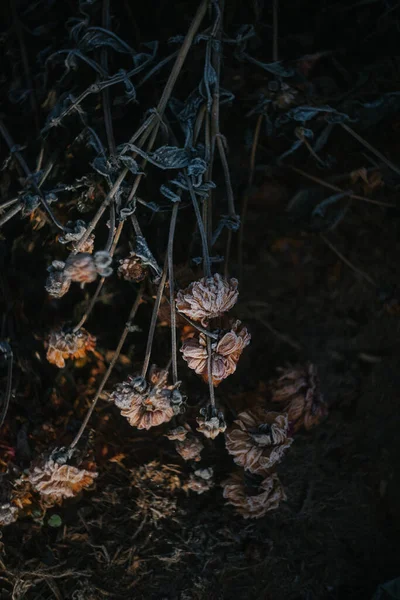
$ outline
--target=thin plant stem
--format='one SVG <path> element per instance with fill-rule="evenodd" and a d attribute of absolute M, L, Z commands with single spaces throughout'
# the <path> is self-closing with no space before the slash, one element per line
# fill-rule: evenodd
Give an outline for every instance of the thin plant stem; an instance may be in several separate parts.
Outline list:
<path fill-rule="evenodd" d="M 192 183 L 189 177 L 185 171 L 185 176 L 195 213 L 198 227 L 202 243 L 203 259 L 203 265 L 205 276 L 209 277 L 211 274 L 210 259 L 209 255 L 207 235 L 202 218 L 196 196 L 193 187 Z"/>
<path fill-rule="evenodd" d="M 344 123 L 340 123 L 341 127 L 350 134 L 358 141 L 363 145 L 372 153 L 378 158 L 383 161 L 386 165 L 396 173 L 400 176 L 400 168 L 384 156 L 381 152 L 376 149 L 368 142 L 357 133 L 350 127 Z"/>
<path fill-rule="evenodd" d="M 250 157 L 250 166 L 247 190 L 244 196 L 241 214 L 241 225 L 239 233 L 238 255 L 239 271 L 239 279 L 242 279 L 243 269 L 243 255 L 244 233 L 245 219 L 246 219 L 249 200 L 249 196 L 252 185 L 253 185 L 255 169 L 255 161 L 257 148 L 261 130 L 261 127 L 264 116 L 265 115 L 261 114 L 258 117 L 255 129 Z"/>
<path fill-rule="evenodd" d="M 151 354 L 154 337 L 156 326 L 158 314 L 165 285 L 168 271 L 168 256 L 165 256 L 164 266 L 161 279 L 159 284 L 155 301 L 153 309 L 151 321 L 149 329 L 148 338 L 146 348 L 144 361 L 141 374 L 143 378 L 145 378 L 148 370 Z"/>
<path fill-rule="evenodd" d="M 279 21 L 278 14 L 279 4 L 279 0 L 273 0 L 273 47 L 272 51 L 273 61 L 276 62 L 279 60 L 278 48 L 279 38 L 278 34 L 279 30 Z"/>
<path fill-rule="evenodd" d="M 70 447 L 72 450 L 77 445 L 88 423 L 100 396 L 107 382 L 118 359 L 125 341 L 131 328 L 132 322 L 136 315 L 138 309 L 142 301 L 142 297 L 144 289 L 142 285 L 139 290 L 136 298 L 129 315 L 127 324 L 126 324 L 115 352 L 106 372 L 103 377 L 91 405 L 79 430 L 73 441 L 71 442 Z"/>
<path fill-rule="evenodd" d="M 213 381 L 212 370 L 212 346 L 210 337 L 207 337 L 207 363 L 208 381 L 209 387 L 210 401 L 212 408 L 215 408 L 216 403 L 215 402 L 215 393 Z"/>
<path fill-rule="evenodd" d="M 176 202 L 173 207 L 169 234 L 167 254 L 168 256 L 168 273 L 170 298 L 171 318 L 171 341 L 172 363 L 172 374 L 173 384 L 176 384 L 178 380 L 177 353 L 177 342 L 176 319 L 175 292 L 174 287 L 174 275 L 173 254 L 174 238 L 176 223 L 179 207 L 179 202 Z"/>
<path fill-rule="evenodd" d="M 361 277 L 374 287 L 376 287 L 376 282 L 366 273 L 362 270 L 358 268 L 354 265 L 321 233 L 320 232 L 320 237 L 337 256 L 352 270 Z"/>
<path fill-rule="evenodd" d="M 6 354 L 8 367 L 7 365 L 7 381 L 5 393 L 0 418 L 0 428 L 3 426 L 9 406 L 10 401 L 11 397 L 12 387 L 12 381 L 13 359 L 13 353 L 8 343 L 7 348 Z"/>
<path fill-rule="evenodd" d="M 334 191 L 348 195 L 352 199 L 360 200 L 369 203 L 376 205 L 387 207 L 391 207 L 395 208 L 396 206 L 393 204 L 367 198 L 363 196 L 357 195 L 352 193 L 352 190 L 345 190 L 335 185 L 325 181 L 298 168 L 293 166 L 288 167 L 295 172 L 307 178 L 308 179 Z"/>

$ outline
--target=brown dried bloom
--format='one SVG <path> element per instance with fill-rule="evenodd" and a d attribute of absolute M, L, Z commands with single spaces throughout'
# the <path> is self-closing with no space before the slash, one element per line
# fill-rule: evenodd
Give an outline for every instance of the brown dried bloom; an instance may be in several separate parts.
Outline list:
<path fill-rule="evenodd" d="M 303 366 L 299 365 L 285 369 L 280 369 L 281 375 L 278 379 L 272 382 L 270 386 L 272 395 L 271 399 L 273 402 L 280 403 L 284 411 L 288 413 L 288 418 L 294 432 L 299 430 L 303 425 L 307 431 L 321 422 L 328 412 L 327 406 L 320 391 L 319 379 L 317 375 L 317 371 L 315 366 L 311 364 Z"/>
<path fill-rule="evenodd" d="M 91 254 L 87 253 L 80 253 L 76 254 L 72 254 L 67 258 L 65 266 L 65 273 L 72 281 L 82 283 L 90 283 L 96 280 L 98 274 Z"/>
<path fill-rule="evenodd" d="M 177 310 L 185 314 L 190 318 L 196 321 L 199 321 L 205 326 L 208 320 L 218 317 L 232 308 L 238 300 L 238 281 L 232 278 L 228 281 L 218 274 L 216 274 L 210 277 L 206 277 L 192 283 L 184 290 L 180 290 L 177 295 L 176 302 Z"/>
<path fill-rule="evenodd" d="M 226 429 L 226 425 L 223 413 L 210 405 L 199 410 L 202 416 L 196 419 L 199 426 L 196 430 L 204 434 L 206 438 L 214 439 L 220 434 L 218 433 L 223 433 Z"/>
<path fill-rule="evenodd" d="M 194 473 L 190 474 L 189 481 L 185 484 L 185 489 L 193 491 L 199 494 L 209 491 L 214 485 L 213 476 L 213 470 L 210 466 L 210 468 L 199 469 L 194 471 Z"/>
<path fill-rule="evenodd" d="M 18 517 L 18 508 L 8 502 L 0 505 L 0 526 L 6 526 L 13 523 L 17 521 Z"/>
<path fill-rule="evenodd" d="M 142 377 L 130 377 L 127 381 L 117 385 L 110 397 L 120 409 L 122 416 L 127 418 L 131 426 L 147 430 L 154 426 L 170 421 L 172 417 L 180 412 L 183 404 L 183 397 L 179 390 L 180 381 L 174 385 L 167 385 L 167 372 L 154 366 L 153 366 L 149 375 L 150 384 Z"/>
<path fill-rule="evenodd" d="M 39 465 L 34 467 L 28 475 L 28 479 L 33 489 L 45 497 L 48 502 L 60 503 L 65 498 L 74 497 L 82 490 L 93 484 L 93 480 L 98 476 L 98 472 L 81 469 L 65 464 L 60 464 L 50 457 L 47 461 L 42 461 Z"/>
<path fill-rule="evenodd" d="M 242 326 L 240 321 L 235 321 L 230 331 L 223 333 L 219 340 L 212 340 L 211 346 L 212 354 L 211 364 L 213 384 L 216 387 L 226 378 L 235 372 L 238 361 L 244 349 L 250 342 L 251 336 L 247 331 L 246 327 Z M 181 350 L 184 359 L 188 364 L 189 368 L 193 369 L 197 374 L 201 375 L 204 381 L 208 382 L 207 343 L 205 334 L 201 333 L 199 335 L 185 340 L 182 345 Z"/>
<path fill-rule="evenodd" d="M 171 441 L 184 441 L 187 435 L 191 430 L 190 426 L 186 423 L 182 426 L 177 426 L 177 427 L 170 430 L 164 435 Z"/>
<path fill-rule="evenodd" d="M 81 328 L 76 332 L 66 332 L 61 329 L 57 330 L 51 332 L 48 341 L 47 360 L 52 364 L 54 364 L 61 369 L 65 366 L 65 360 L 75 358 L 83 358 L 87 352 L 95 350 L 96 338 L 87 332 L 85 329 Z"/>
<path fill-rule="evenodd" d="M 57 239 L 62 244 L 67 244 L 71 242 L 79 242 L 85 233 L 87 229 L 85 222 L 81 220 L 77 220 L 76 222 L 71 221 L 67 222 L 66 227 L 69 231 L 62 236 Z M 81 247 L 80 251 L 84 253 L 92 253 L 94 246 L 94 241 L 95 239 L 94 234 L 90 234 L 90 235 L 86 241 Z"/>
<path fill-rule="evenodd" d="M 204 447 L 204 446 L 200 439 L 192 435 L 188 435 L 183 441 L 175 441 L 175 448 L 179 455 L 186 461 L 193 460 L 198 461 L 202 460 L 200 454 Z"/>
<path fill-rule="evenodd" d="M 51 266 L 47 269 L 49 273 L 45 284 L 45 288 L 49 295 L 55 298 L 60 298 L 67 293 L 70 287 L 71 280 L 66 274 L 64 270 L 65 264 L 63 261 L 53 261 Z"/>
<path fill-rule="evenodd" d="M 126 280 L 136 282 L 140 282 L 144 280 L 147 274 L 147 268 L 143 264 L 141 259 L 137 256 L 135 252 L 130 252 L 128 257 L 119 261 L 120 265 L 118 269 L 118 274 Z"/>
<path fill-rule="evenodd" d="M 286 495 L 278 477 L 275 473 L 269 475 L 264 479 L 257 477 L 249 477 L 241 473 L 235 473 L 223 483 L 223 496 L 227 499 L 227 503 L 233 505 L 238 513 L 242 515 L 245 519 L 254 518 L 261 518 L 269 511 L 277 509 L 281 501 L 286 500 Z"/>
<path fill-rule="evenodd" d="M 235 463 L 253 473 L 263 475 L 269 469 L 282 460 L 284 455 L 293 442 L 293 438 L 288 438 L 288 419 L 286 415 L 274 412 L 268 412 L 260 408 L 239 413 L 238 419 L 234 421 L 235 425 L 225 433 L 227 451 L 233 456 Z"/>

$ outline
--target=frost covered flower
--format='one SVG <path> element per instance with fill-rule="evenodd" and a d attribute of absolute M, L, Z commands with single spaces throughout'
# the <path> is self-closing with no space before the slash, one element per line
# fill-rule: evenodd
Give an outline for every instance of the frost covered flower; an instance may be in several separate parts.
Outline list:
<path fill-rule="evenodd" d="M 65 265 L 65 273 L 72 281 L 80 283 L 90 283 L 96 280 L 97 276 L 106 277 L 112 274 L 112 269 L 111 267 L 112 259 L 109 253 L 104 251 L 100 251 L 92 255 L 87 252 L 83 252 L 76 254 L 71 254 L 67 259 Z"/>
<path fill-rule="evenodd" d="M 319 379 L 317 375 L 316 366 L 309 364 L 303 366 L 290 367 L 286 369 L 280 369 L 281 374 L 279 378 L 274 381 L 270 384 L 272 401 L 280 404 L 283 410 L 287 412 L 289 421 L 294 431 L 298 431 L 303 425 L 306 431 L 319 424 L 329 411 L 320 391 Z"/>
<path fill-rule="evenodd" d="M 85 233 L 87 229 L 85 221 L 80 220 L 75 221 L 77 222 L 70 221 L 66 224 L 67 232 L 62 236 L 57 239 L 62 244 L 67 244 L 71 242 L 79 242 Z M 92 253 L 94 245 L 94 234 L 91 234 L 83 245 L 80 250 L 83 253 Z"/>
<path fill-rule="evenodd" d="M 180 290 L 177 295 L 176 302 L 177 310 L 195 321 L 199 321 L 205 326 L 208 320 L 218 317 L 231 309 L 237 301 L 238 297 L 238 281 L 235 279 L 226 280 L 220 274 L 216 274 L 210 277 L 206 277 L 192 283 L 184 290 Z"/>
<path fill-rule="evenodd" d="M 186 489 L 197 493 L 198 494 L 202 494 L 210 490 L 214 486 L 213 475 L 213 470 L 210 466 L 210 468 L 199 469 L 190 474 L 189 479 L 185 486 Z"/>
<path fill-rule="evenodd" d="M 50 457 L 33 468 L 28 475 L 28 479 L 33 489 L 45 497 L 50 502 L 60 502 L 65 498 L 74 497 L 82 490 L 93 484 L 94 479 L 98 476 L 98 472 L 78 468 L 70 465 L 58 463 Z"/>
<path fill-rule="evenodd" d="M 184 441 L 187 435 L 191 430 L 190 426 L 186 423 L 182 426 L 177 426 L 177 427 L 170 430 L 164 435 L 171 441 Z"/>
<path fill-rule="evenodd" d="M 247 331 L 246 327 L 242 326 L 240 321 L 235 321 L 232 325 L 231 330 L 222 334 L 219 340 L 212 340 L 211 347 L 212 354 L 211 361 L 212 378 L 214 386 L 218 386 L 224 379 L 235 372 L 238 361 L 244 349 L 250 342 L 251 336 Z M 199 335 L 185 340 L 182 345 L 181 350 L 184 359 L 188 364 L 189 368 L 193 369 L 197 374 L 201 375 L 204 381 L 208 381 L 207 341 L 205 334 L 201 333 Z"/>
<path fill-rule="evenodd" d="M 275 473 L 267 476 L 263 479 L 259 477 L 249 477 L 241 473 L 235 473 L 223 483 L 223 495 L 227 502 L 235 507 L 236 511 L 246 519 L 253 518 L 261 518 L 269 511 L 277 509 L 281 501 L 286 501 L 286 495 L 279 479 Z"/>
<path fill-rule="evenodd" d="M 179 455 L 186 461 L 192 460 L 197 461 L 201 461 L 201 452 L 204 448 L 204 446 L 200 439 L 194 436 L 189 434 L 183 441 L 175 441 L 175 448 Z"/>
<path fill-rule="evenodd" d="M 131 252 L 128 257 L 119 261 L 120 265 L 118 269 L 118 274 L 122 277 L 127 281 L 140 282 L 144 280 L 147 274 L 147 268 L 143 264 L 142 260 L 137 256 L 135 252 Z"/>
<path fill-rule="evenodd" d="M 54 364 L 61 369 L 65 366 L 65 360 L 75 358 L 83 358 L 88 351 L 94 351 L 96 342 L 96 338 L 87 332 L 85 329 L 82 328 L 75 332 L 67 332 L 60 329 L 51 332 L 48 339 L 47 360 L 52 364 Z"/>
<path fill-rule="evenodd" d="M 0 527 L 9 525 L 17 521 L 18 517 L 18 513 L 19 511 L 17 507 L 12 505 L 12 504 L 8 502 L 0 505 Z"/>
<path fill-rule="evenodd" d="M 131 426 L 147 430 L 154 426 L 170 421 L 174 415 L 181 411 L 183 403 L 183 397 L 179 390 L 180 381 L 174 385 L 167 385 L 167 372 L 154 366 L 153 366 L 149 375 L 149 383 L 142 377 L 131 377 L 125 382 L 118 384 L 111 394 L 110 398 L 121 411 L 122 416 L 126 417 Z"/>
<path fill-rule="evenodd" d="M 65 263 L 62 261 L 53 261 L 51 266 L 47 269 L 49 273 L 45 284 L 45 288 L 49 295 L 55 298 L 60 298 L 65 295 L 68 291 L 70 287 L 71 281 L 70 277 L 65 273 Z"/>
<path fill-rule="evenodd" d="M 235 463 L 253 473 L 263 475 L 276 464 L 280 462 L 294 440 L 288 437 L 288 419 L 286 415 L 274 412 L 268 412 L 260 408 L 239 413 L 238 419 L 234 421 L 234 426 L 225 433 L 227 451 L 233 456 Z"/>
<path fill-rule="evenodd" d="M 226 429 L 226 425 L 223 414 L 220 410 L 219 412 L 215 407 L 210 406 L 199 409 L 202 416 L 196 419 L 199 426 L 196 430 L 204 434 L 206 438 L 214 439 L 220 434 L 218 433 L 223 433 Z"/>

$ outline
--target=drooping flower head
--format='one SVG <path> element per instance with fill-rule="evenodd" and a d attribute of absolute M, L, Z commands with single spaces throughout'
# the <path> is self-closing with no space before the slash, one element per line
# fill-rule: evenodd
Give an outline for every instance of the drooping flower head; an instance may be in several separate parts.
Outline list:
<path fill-rule="evenodd" d="M 65 272 L 65 263 L 62 261 L 53 261 L 51 266 L 47 269 L 49 273 L 45 284 L 45 288 L 49 295 L 55 298 L 60 298 L 65 295 L 68 291 L 70 287 L 71 283 L 71 279 Z"/>
<path fill-rule="evenodd" d="M 111 394 L 110 398 L 121 411 L 122 416 L 126 417 L 131 426 L 147 430 L 154 426 L 170 421 L 174 415 L 181 412 L 184 398 L 179 390 L 180 382 L 174 385 L 167 385 L 167 378 L 168 374 L 166 371 L 153 366 L 149 375 L 149 383 L 142 377 L 130 377 L 127 381 L 117 385 Z"/>
<path fill-rule="evenodd" d="M 244 349 L 250 342 L 251 336 L 247 331 L 246 327 L 242 326 L 240 321 L 233 322 L 229 331 L 221 333 L 218 340 L 212 340 L 211 347 L 212 354 L 211 363 L 212 378 L 213 384 L 216 388 L 225 378 L 235 372 L 238 361 Z M 207 342 L 205 334 L 201 333 L 200 334 L 188 339 L 183 342 L 181 349 L 183 356 L 189 367 L 202 377 L 204 381 L 208 382 L 208 365 Z"/>
<path fill-rule="evenodd" d="M 213 470 L 210 466 L 209 468 L 199 469 L 190 474 L 189 479 L 185 486 L 185 490 L 190 490 L 198 494 L 202 494 L 210 490 L 214 486 L 213 475 L 214 475 Z"/>
<path fill-rule="evenodd" d="M 226 424 L 223 413 L 219 410 L 209 404 L 209 406 L 201 408 L 200 411 L 201 416 L 196 419 L 199 426 L 198 425 L 197 431 L 203 433 L 207 438 L 214 439 L 220 434 L 218 433 L 223 433 L 226 429 Z"/>
<path fill-rule="evenodd" d="M 48 339 L 47 360 L 53 364 L 60 368 L 64 368 L 66 359 L 83 358 L 88 351 L 94 351 L 96 342 L 96 338 L 90 334 L 85 329 L 81 328 L 75 332 L 69 332 L 62 329 L 55 330 L 51 332 Z"/>
<path fill-rule="evenodd" d="M 271 394 L 271 400 L 276 403 L 279 403 L 288 415 L 289 422 L 296 433 L 303 425 L 306 431 L 319 424 L 328 413 L 328 409 L 320 390 L 319 380 L 315 366 L 311 364 L 303 366 L 299 365 L 285 369 L 280 369 L 281 374 L 279 378 L 274 381 L 270 384 Z"/>
<path fill-rule="evenodd" d="M 281 460 L 294 440 L 288 436 L 288 417 L 284 414 L 266 411 L 258 407 L 258 409 L 241 412 L 231 428 L 225 434 L 227 451 L 233 456 L 235 463 L 253 473 L 263 475 Z"/>
<path fill-rule="evenodd" d="M 120 265 L 118 269 L 118 273 L 121 277 L 127 281 L 140 282 L 144 280 L 148 272 L 147 268 L 143 263 L 141 258 L 137 256 L 135 252 L 131 252 L 128 257 L 119 261 Z"/>
<path fill-rule="evenodd" d="M 238 281 L 235 279 L 226 280 L 220 274 L 216 274 L 210 277 L 205 277 L 197 281 L 191 283 L 187 289 L 178 291 L 176 302 L 177 310 L 193 320 L 201 322 L 204 327 L 209 320 L 221 316 L 232 308 L 236 304 L 238 297 Z"/>
<path fill-rule="evenodd" d="M 75 254 L 71 254 L 67 259 L 65 265 L 65 274 L 72 281 L 80 283 L 90 283 L 96 280 L 98 275 L 102 277 L 109 277 L 112 273 L 112 269 L 111 267 L 112 259 L 109 253 L 104 251 L 100 251 L 92 255 L 87 252 L 83 252 Z"/>
<path fill-rule="evenodd" d="M 255 476 L 250 476 L 244 473 L 235 473 L 223 482 L 223 495 L 227 502 L 235 507 L 236 511 L 246 519 L 253 518 L 257 519 L 263 517 L 267 512 L 277 509 L 281 501 L 286 500 L 286 495 L 279 479 L 276 473 L 268 475 L 264 478 Z"/>

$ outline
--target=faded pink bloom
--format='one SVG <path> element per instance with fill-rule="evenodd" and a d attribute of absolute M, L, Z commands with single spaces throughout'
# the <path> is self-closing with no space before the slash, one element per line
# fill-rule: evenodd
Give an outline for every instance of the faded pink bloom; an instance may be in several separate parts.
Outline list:
<path fill-rule="evenodd" d="M 297 366 L 284 369 L 280 369 L 281 376 L 270 384 L 270 387 L 272 395 L 271 400 L 276 403 L 280 404 L 285 412 L 287 412 L 289 421 L 294 431 L 298 431 L 303 425 L 306 431 L 319 424 L 329 411 L 320 391 L 319 379 L 317 375 L 317 371 L 315 366 L 311 364 L 303 366 L 297 365 Z"/>
<path fill-rule="evenodd" d="M 167 432 L 166 437 L 171 441 L 184 441 L 187 435 L 191 430 L 190 426 L 186 423 L 185 422 L 184 426 L 176 426 L 178 427 L 172 429 Z"/>
<path fill-rule="evenodd" d="M 246 519 L 253 518 L 261 518 L 269 511 L 277 509 L 281 501 L 287 500 L 286 495 L 278 477 L 275 473 L 268 475 L 263 481 L 259 478 L 253 479 L 248 478 L 241 473 L 235 473 L 222 484 L 223 488 L 223 496 L 227 499 L 227 503 L 233 505 L 238 513 Z"/>
<path fill-rule="evenodd" d="M 206 435 L 204 436 L 210 439 L 215 439 L 218 435 L 226 430 L 226 425 L 223 413 L 215 408 L 210 406 L 200 409 L 201 416 L 196 419 L 199 426 L 196 430 Z"/>
<path fill-rule="evenodd" d="M 128 257 L 119 261 L 120 265 L 118 269 L 118 274 L 124 279 L 128 281 L 139 282 L 145 279 L 147 272 L 147 268 L 143 264 L 141 259 L 137 256 L 135 252 L 131 252 Z"/>
<path fill-rule="evenodd" d="M 179 389 L 180 382 L 174 385 L 167 385 L 168 372 L 153 366 L 149 374 L 149 383 L 145 381 L 143 377 L 131 377 L 125 382 L 118 384 L 110 397 L 120 409 L 122 416 L 127 418 L 131 426 L 147 430 L 154 426 L 170 421 L 174 415 L 180 413 L 183 402 L 183 399 Z"/>
<path fill-rule="evenodd" d="M 190 490 L 195 492 L 198 494 L 202 494 L 210 490 L 214 486 L 213 475 L 213 469 L 211 468 L 199 469 L 190 474 L 189 479 L 185 486 L 185 490 Z"/>
<path fill-rule="evenodd" d="M 0 526 L 6 526 L 13 523 L 17 521 L 19 509 L 8 502 L 0 505 Z"/>
<path fill-rule="evenodd" d="M 234 426 L 225 433 L 227 451 L 233 456 L 235 463 L 255 474 L 263 475 L 276 464 L 281 461 L 294 439 L 288 437 L 288 420 L 286 415 L 274 412 L 268 412 L 261 409 L 242 412 L 238 415 L 238 419 L 234 421 Z"/>
<path fill-rule="evenodd" d="M 218 274 L 216 274 L 210 277 L 206 277 L 191 283 L 187 289 L 178 291 L 176 302 L 177 310 L 195 321 L 200 321 L 205 327 L 208 320 L 218 317 L 231 309 L 237 301 L 238 297 L 238 281 L 232 278 L 228 281 Z"/>
<path fill-rule="evenodd" d="M 65 464 L 59 464 L 50 458 L 32 469 L 28 476 L 28 480 L 34 490 L 47 498 L 51 502 L 59 503 L 65 498 L 76 496 L 81 490 L 88 487 L 93 484 L 93 480 L 98 476 L 97 472 L 78 468 Z"/>
<path fill-rule="evenodd" d="M 52 364 L 54 364 L 61 369 L 65 366 L 65 360 L 75 358 L 83 358 L 88 351 L 94 351 L 96 342 L 96 338 L 87 332 L 85 329 L 82 328 L 75 332 L 66 333 L 62 329 L 53 331 L 50 334 L 48 341 L 47 360 Z"/>
<path fill-rule="evenodd" d="M 53 261 L 51 266 L 47 269 L 49 273 L 46 281 L 45 288 L 49 295 L 55 298 L 60 298 L 66 294 L 70 288 L 71 280 L 65 273 L 64 269 L 65 263 L 61 261 Z"/>
<path fill-rule="evenodd" d="M 235 372 L 238 361 L 244 349 L 250 342 L 251 336 L 247 331 L 246 327 L 242 326 L 240 321 L 235 321 L 232 325 L 232 329 L 221 336 L 220 340 L 212 340 L 211 345 L 212 357 L 211 362 L 212 378 L 215 388 L 226 378 Z M 184 341 L 181 348 L 184 360 L 188 363 L 189 368 L 193 369 L 197 374 L 201 375 L 204 381 L 208 382 L 207 343 L 205 334 L 201 333 L 199 335 Z"/>
<path fill-rule="evenodd" d="M 200 454 L 204 447 L 204 446 L 200 439 L 192 435 L 188 435 L 183 441 L 175 441 L 175 448 L 178 453 L 185 461 L 192 460 L 197 461 L 201 460 Z"/>
<path fill-rule="evenodd" d="M 71 281 L 82 283 L 90 283 L 96 280 L 98 275 L 92 255 L 89 253 L 79 253 L 77 254 L 71 254 L 67 259 L 65 265 L 65 274 L 69 277 Z"/>

